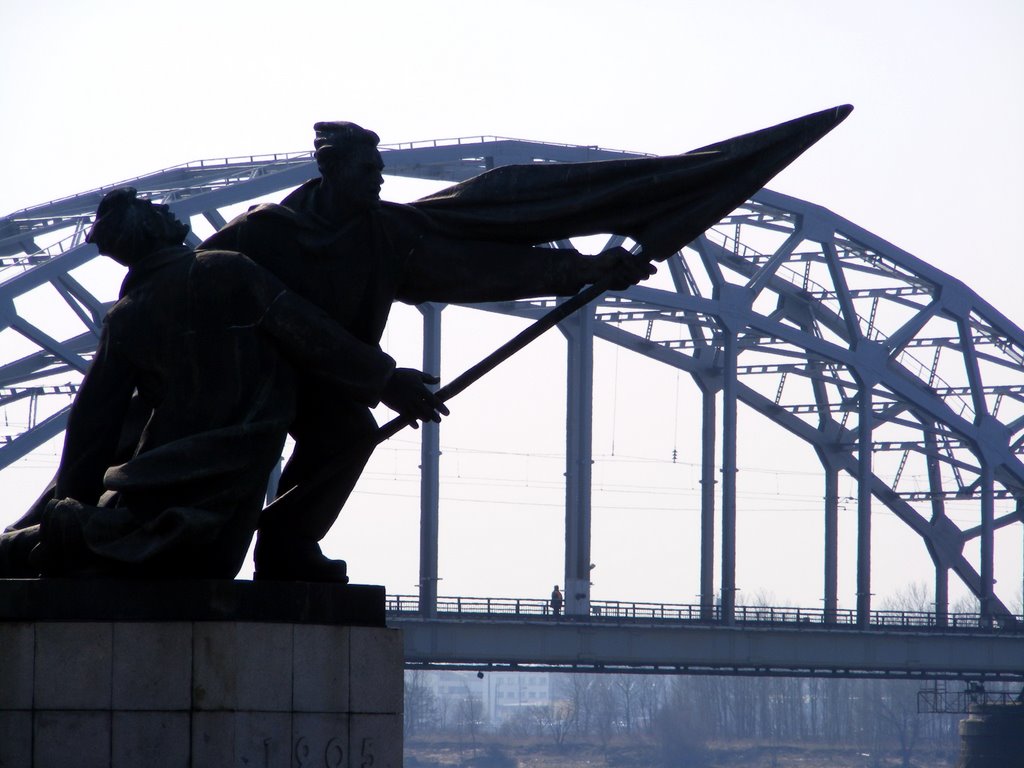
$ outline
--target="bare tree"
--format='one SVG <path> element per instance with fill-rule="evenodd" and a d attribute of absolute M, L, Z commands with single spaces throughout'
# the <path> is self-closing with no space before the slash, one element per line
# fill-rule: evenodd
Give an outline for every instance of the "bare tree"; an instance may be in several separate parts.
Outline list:
<path fill-rule="evenodd" d="M 638 678 L 634 675 L 626 674 L 618 674 L 612 680 L 613 689 L 617 691 L 621 713 L 622 730 L 628 734 L 632 732 L 635 718 L 634 709 L 639 692 Z"/>
<path fill-rule="evenodd" d="M 562 748 L 570 731 L 574 726 L 575 718 L 570 706 L 565 702 L 555 702 L 550 708 L 546 719 L 545 726 L 557 746 Z"/>
<path fill-rule="evenodd" d="M 605 677 L 601 675 L 592 687 L 595 702 L 594 717 L 595 730 L 603 750 L 607 751 L 610 742 L 615 732 L 619 709 L 615 686 Z"/>
<path fill-rule="evenodd" d="M 654 723 L 655 742 L 658 748 L 659 764 L 665 768 L 698 768 L 707 764 L 708 754 L 704 739 L 706 734 L 694 715 L 701 709 L 700 704 L 692 695 L 696 688 L 682 684 L 683 678 L 676 678 L 663 706 L 659 710 Z M 723 678 L 716 678 L 721 683 Z"/>
<path fill-rule="evenodd" d="M 653 731 L 658 711 L 664 706 L 668 685 L 669 678 L 658 675 L 645 675 L 639 677 L 638 689 L 636 697 L 638 726 L 644 731 L 649 732 Z"/>
<path fill-rule="evenodd" d="M 917 684 L 906 681 L 884 681 L 886 684 L 879 693 L 879 697 L 876 703 L 878 716 L 885 730 L 897 740 L 902 768 L 910 768 L 911 760 L 921 732 L 922 719 L 917 710 Z"/>
<path fill-rule="evenodd" d="M 484 711 L 482 699 L 467 690 L 467 694 L 458 700 L 456 707 L 456 724 L 460 733 L 470 736 L 471 743 L 475 746 Z"/>
<path fill-rule="evenodd" d="M 580 674 L 574 673 L 558 679 L 560 683 L 558 688 L 560 696 L 568 703 L 568 711 L 573 731 L 582 736 L 590 733 L 592 717 L 595 706 L 593 694 L 595 683 L 596 675 Z"/>
<path fill-rule="evenodd" d="M 437 704 L 437 699 L 429 683 L 428 673 L 421 670 L 414 670 L 405 672 L 404 714 L 404 725 L 406 734 L 412 735 L 424 728 L 429 728 L 436 725 L 438 711 Z"/>
<path fill-rule="evenodd" d="M 516 739 L 529 738 L 539 736 L 544 732 L 548 716 L 548 708 L 541 706 L 530 706 L 516 709 L 501 725 L 501 733 Z"/>

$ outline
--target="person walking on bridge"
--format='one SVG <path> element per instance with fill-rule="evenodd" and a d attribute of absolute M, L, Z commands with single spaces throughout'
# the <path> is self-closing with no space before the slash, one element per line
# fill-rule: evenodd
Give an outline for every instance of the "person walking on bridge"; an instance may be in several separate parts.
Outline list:
<path fill-rule="evenodd" d="M 559 589 L 558 585 L 555 585 L 550 600 L 550 606 L 554 617 L 559 618 L 561 614 L 563 603 L 563 596 Z"/>

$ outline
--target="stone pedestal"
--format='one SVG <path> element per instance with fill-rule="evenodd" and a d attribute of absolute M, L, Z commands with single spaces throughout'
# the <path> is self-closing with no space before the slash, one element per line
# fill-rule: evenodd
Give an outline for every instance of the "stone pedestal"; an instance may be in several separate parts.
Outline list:
<path fill-rule="evenodd" d="M 383 627 L 384 588 L 238 582 L 153 583 L 0 581 L 0 766 L 30 767 L 225 768 L 232 766 L 258 768 L 400 766 L 402 762 L 403 653 L 401 632 Z"/>

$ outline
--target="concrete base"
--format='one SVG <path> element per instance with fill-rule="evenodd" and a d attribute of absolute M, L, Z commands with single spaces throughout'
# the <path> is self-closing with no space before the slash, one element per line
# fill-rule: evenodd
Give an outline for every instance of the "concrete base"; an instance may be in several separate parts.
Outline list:
<path fill-rule="evenodd" d="M 971 705 L 968 718 L 959 722 L 959 732 L 961 739 L 961 750 L 957 768 L 1024 768 L 1024 704 L 1016 703 Z"/>
<path fill-rule="evenodd" d="M 402 766 L 403 643 L 400 631 L 378 626 L 346 626 L 327 624 L 259 621 L 250 616 L 245 621 L 118 621 L 0 620 L 0 766 L 47 768 L 135 767 L 218 768 L 233 766 L 257 768 Z"/>

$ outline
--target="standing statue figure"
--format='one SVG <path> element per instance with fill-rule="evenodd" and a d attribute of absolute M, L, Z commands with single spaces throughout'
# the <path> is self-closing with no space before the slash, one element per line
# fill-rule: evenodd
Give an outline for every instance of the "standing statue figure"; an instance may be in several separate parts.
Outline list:
<path fill-rule="evenodd" d="M 357 339 L 318 309 L 286 289 L 275 277 L 239 253 L 209 250 L 197 255 L 181 243 L 189 230 L 166 207 L 139 199 L 134 188 L 122 188 L 104 196 L 87 240 L 128 269 L 118 301 L 105 318 L 98 349 L 72 407 L 53 500 L 48 503 L 39 524 L 4 534 L 0 544 L 0 576 L 99 575 L 186 578 L 233 578 L 240 568 L 258 524 L 268 482 L 296 413 L 296 379 L 311 372 L 347 401 L 369 407 L 382 400 L 411 418 L 438 420 L 447 411 L 426 386 L 421 372 L 396 368 L 393 359 Z M 149 416 L 132 458 L 113 467 L 122 428 L 135 392 Z M 332 574 L 335 581 L 346 581 L 343 569 Z"/>
<path fill-rule="evenodd" d="M 654 273 L 647 259 L 617 247 L 591 257 L 576 251 L 535 247 L 530 244 L 460 236 L 460 231 L 443 230 L 423 209 L 380 201 L 383 165 L 376 134 L 350 122 L 317 122 L 314 146 L 320 176 L 298 188 L 277 205 L 259 205 L 233 220 L 199 247 L 240 251 L 275 275 L 289 288 L 318 306 L 361 342 L 386 358 L 379 345 L 392 303 L 499 301 L 545 295 L 568 295 L 612 272 L 621 290 Z M 274 504 L 261 519 L 255 553 L 256 574 L 307 580 L 329 580 L 335 563 L 322 555 L 318 544 L 338 516 L 374 447 L 375 421 L 366 403 L 341 391 L 317 372 L 306 370 L 299 380 L 299 407 L 291 431 L 296 447 L 281 476 L 279 493 L 310 483 L 329 465 L 340 469 L 312 495 L 304 495 L 300 504 Z"/>

